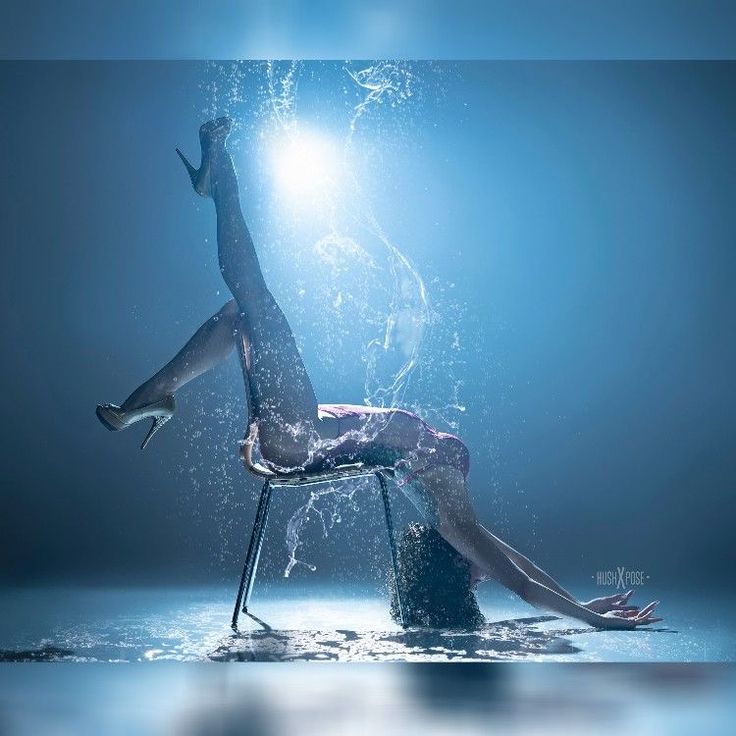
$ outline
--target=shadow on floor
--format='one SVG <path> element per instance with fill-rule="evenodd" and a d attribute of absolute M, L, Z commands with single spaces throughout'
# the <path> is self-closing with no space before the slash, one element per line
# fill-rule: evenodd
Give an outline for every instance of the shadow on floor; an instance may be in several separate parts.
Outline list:
<path fill-rule="evenodd" d="M 43 662 L 62 661 L 74 656 L 74 652 L 72 650 L 51 646 L 39 649 L 27 650 L 0 650 L 0 663 L 17 662 Z"/>
<path fill-rule="evenodd" d="M 412 661 L 459 660 L 492 661 L 496 660 L 531 659 L 546 655 L 573 655 L 581 650 L 564 637 L 583 632 L 588 629 L 567 629 L 563 631 L 538 628 L 539 624 L 557 620 L 556 616 L 538 616 L 494 622 L 474 631 L 411 629 L 403 631 L 304 630 L 275 630 L 270 627 L 235 633 L 209 655 L 213 661 L 292 661 L 315 660 L 374 661 L 391 660 Z"/>

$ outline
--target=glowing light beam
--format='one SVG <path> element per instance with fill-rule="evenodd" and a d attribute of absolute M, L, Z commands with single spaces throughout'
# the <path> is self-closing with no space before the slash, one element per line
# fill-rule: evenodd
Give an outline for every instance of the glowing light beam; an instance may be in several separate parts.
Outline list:
<path fill-rule="evenodd" d="M 312 204 L 317 200 L 327 198 L 334 193 L 341 175 L 341 165 L 338 147 L 326 136 L 310 131 L 303 131 L 271 141 L 271 165 L 275 182 L 280 194 L 286 198 L 293 204 Z"/>

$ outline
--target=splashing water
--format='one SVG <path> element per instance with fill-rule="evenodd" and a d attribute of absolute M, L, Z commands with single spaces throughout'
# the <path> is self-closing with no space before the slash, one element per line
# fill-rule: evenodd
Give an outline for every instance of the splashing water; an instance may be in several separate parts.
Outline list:
<path fill-rule="evenodd" d="M 269 60 L 266 64 L 266 71 L 269 99 L 273 113 L 280 127 L 285 130 L 293 130 L 297 127 L 296 110 L 296 102 L 298 63 L 293 61 L 289 62 L 286 72 L 280 75 L 277 72 L 275 62 Z"/>
<path fill-rule="evenodd" d="M 413 75 L 409 64 L 401 61 L 380 61 L 374 64 L 359 70 L 346 69 L 347 73 L 358 87 L 365 91 L 363 99 L 354 107 L 353 116 L 350 123 L 350 135 L 354 134 L 359 118 L 373 106 L 388 100 L 393 107 L 409 99 L 413 93 Z"/>
<path fill-rule="evenodd" d="M 381 332 L 368 342 L 364 351 L 366 366 L 364 400 L 367 405 L 392 408 L 401 406 L 412 374 L 419 363 L 422 342 L 431 317 L 428 295 L 422 277 L 407 257 L 388 237 L 375 216 L 352 169 L 347 167 L 353 191 L 350 200 L 353 215 L 363 227 L 383 245 L 392 282 L 388 311 L 384 318 Z M 393 107 L 410 98 L 413 78 L 409 65 L 401 62 L 380 62 L 356 71 L 346 67 L 345 71 L 362 93 L 362 97 L 354 106 L 344 146 L 347 160 L 361 118 L 373 107 L 388 100 Z M 339 503 L 334 497 L 352 499 L 354 490 L 347 494 L 337 488 L 331 486 L 311 494 L 308 502 L 297 510 L 287 525 L 287 544 L 289 559 L 285 572 L 286 577 L 298 562 L 296 551 L 301 546 L 300 533 L 310 514 L 318 514 L 326 536 L 328 527 L 318 503 L 325 498 L 334 504 L 330 516 L 332 528 Z M 279 82 L 275 82 L 274 68 L 271 63 L 268 68 L 269 90 L 272 95 L 272 107 L 280 125 L 290 132 L 297 128 L 295 66 L 291 64 Z M 356 241 L 337 232 L 333 232 L 316 243 L 315 252 L 339 277 L 340 263 L 347 259 L 361 261 L 366 268 L 375 268 L 375 263 Z M 368 424 L 360 439 L 367 440 L 385 426 L 385 422 Z M 344 291 L 339 291 L 332 304 L 338 310 L 345 299 Z"/>
<path fill-rule="evenodd" d="M 301 534 L 308 522 L 316 516 L 321 524 L 324 538 L 328 537 L 328 531 L 341 521 L 346 507 L 358 510 L 354 498 L 356 493 L 364 484 L 354 483 L 348 486 L 344 485 L 338 486 L 326 485 L 310 492 L 307 502 L 298 508 L 288 521 L 286 535 L 286 545 L 289 557 L 287 565 L 284 571 L 284 577 L 289 577 L 292 570 L 296 565 L 301 565 L 314 572 L 317 566 L 298 559 L 296 555 L 298 550 L 302 545 Z"/>
<path fill-rule="evenodd" d="M 357 196 L 353 199 L 362 205 L 356 211 L 364 228 L 384 246 L 393 285 L 390 295 L 391 300 L 382 333 L 368 343 L 365 350 L 367 367 L 364 399 L 367 405 L 383 407 L 401 407 L 412 374 L 419 362 L 423 339 L 432 317 L 427 291 L 422 277 L 406 255 L 389 238 L 375 216 L 357 178 L 351 171 L 351 179 Z M 374 107 L 388 101 L 393 108 L 412 98 L 414 78 L 411 67 L 407 62 L 381 61 L 357 70 L 346 67 L 346 72 L 363 96 L 354 107 L 345 143 L 346 149 L 352 148 L 360 119 Z"/>
<path fill-rule="evenodd" d="M 365 123 L 375 115 L 398 120 L 399 108 L 417 101 L 422 79 L 411 62 L 382 61 L 366 65 L 342 67 L 344 92 L 350 101 L 343 144 L 344 185 L 328 205 L 329 219 L 326 232 L 315 240 L 312 252 L 324 277 L 316 290 L 321 303 L 315 317 L 333 348 L 320 353 L 320 359 L 329 364 L 331 354 L 341 355 L 340 339 L 350 345 L 357 328 L 363 341 L 362 357 L 365 366 L 364 401 L 369 406 L 410 408 L 428 419 L 443 422 L 456 430 L 457 416 L 465 410 L 459 395 L 463 384 L 451 376 L 461 347 L 457 333 L 451 331 L 452 319 L 460 314 L 452 305 L 441 314 L 432 308 L 424 279 L 401 248 L 393 242 L 377 218 L 350 161 L 357 148 L 373 157 L 377 139 L 363 138 Z M 228 114 L 235 118 L 239 126 L 263 136 L 263 125 L 293 141 L 299 134 L 301 121 L 297 105 L 300 79 L 319 72 L 301 62 L 270 62 L 211 66 L 206 90 L 211 102 L 203 112 L 209 116 Z M 333 527 L 345 503 L 354 504 L 353 496 L 359 485 L 340 488 L 329 486 L 312 493 L 306 503 L 295 511 L 288 523 L 286 538 L 289 559 L 285 572 L 286 577 L 296 565 L 312 566 L 297 559 L 303 528 L 315 516 L 321 520 L 324 534 Z M 407 391 L 420 366 L 430 384 L 435 370 L 443 390 L 452 393 L 446 401 L 437 400 L 435 405 L 418 405 L 407 400 Z M 431 331 L 445 340 L 445 356 L 435 356 L 436 369 L 423 347 Z M 256 114 L 242 115 L 242 104 L 250 97 L 260 104 Z M 373 422 L 365 431 L 374 434 L 382 425 Z M 297 284 L 296 295 L 301 299 L 306 291 Z M 431 395 L 436 398 L 441 392 L 433 388 Z M 298 304 L 297 315 L 304 309 Z"/>

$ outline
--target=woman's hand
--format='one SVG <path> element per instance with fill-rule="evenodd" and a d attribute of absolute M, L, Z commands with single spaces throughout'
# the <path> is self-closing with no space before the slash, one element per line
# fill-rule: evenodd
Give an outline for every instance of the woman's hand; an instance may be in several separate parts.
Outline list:
<path fill-rule="evenodd" d="M 654 601 L 640 610 L 614 611 L 610 611 L 597 617 L 597 622 L 593 625 L 603 629 L 634 629 L 640 626 L 646 625 L 658 622 L 663 620 L 662 618 L 653 616 L 654 610 L 660 601 Z"/>
<path fill-rule="evenodd" d="M 639 606 L 628 605 L 628 602 L 634 591 L 633 589 L 622 594 L 618 594 L 596 598 L 581 604 L 593 612 L 603 614 L 610 612 L 623 611 L 639 611 Z"/>

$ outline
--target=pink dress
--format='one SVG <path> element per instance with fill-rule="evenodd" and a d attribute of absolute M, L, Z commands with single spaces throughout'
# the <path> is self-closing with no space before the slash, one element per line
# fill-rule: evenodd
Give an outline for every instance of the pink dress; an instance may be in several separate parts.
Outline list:
<path fill-rule="evenodd" d="M 469 452 L 465 444 L 455 435 L 437 430 L 425 422 L 414 413 L 401 409 L 390 409 L 359 405 L 337 404 L 320 404 L 318 408 L 320 416 L 328 416 L 338 420 L 338 436 L 346 430 L 340 429 L 340 421 L 349 418 L 364 418 L 377 415 L 403 415 L 416 423 L 420 438 L 417 447 L 401 447 L 391 446 L 381 442 L 379 432 L 376 439 L 365 442 L 359 442 L 353 439 L 347 439 L 336 447 L 334 453 L 330 453 L 330 459 L 337 464 L 348 462 L 362 462 L 368 464 L 378 464 L 393 465 L 408 458 L 412 460 L 412 470 L 402 483 L 408 483 L 420 473 L 438 465 L 449 465 L 461 471 L 464 477 L 468 475 L 470 461 Z"/>

